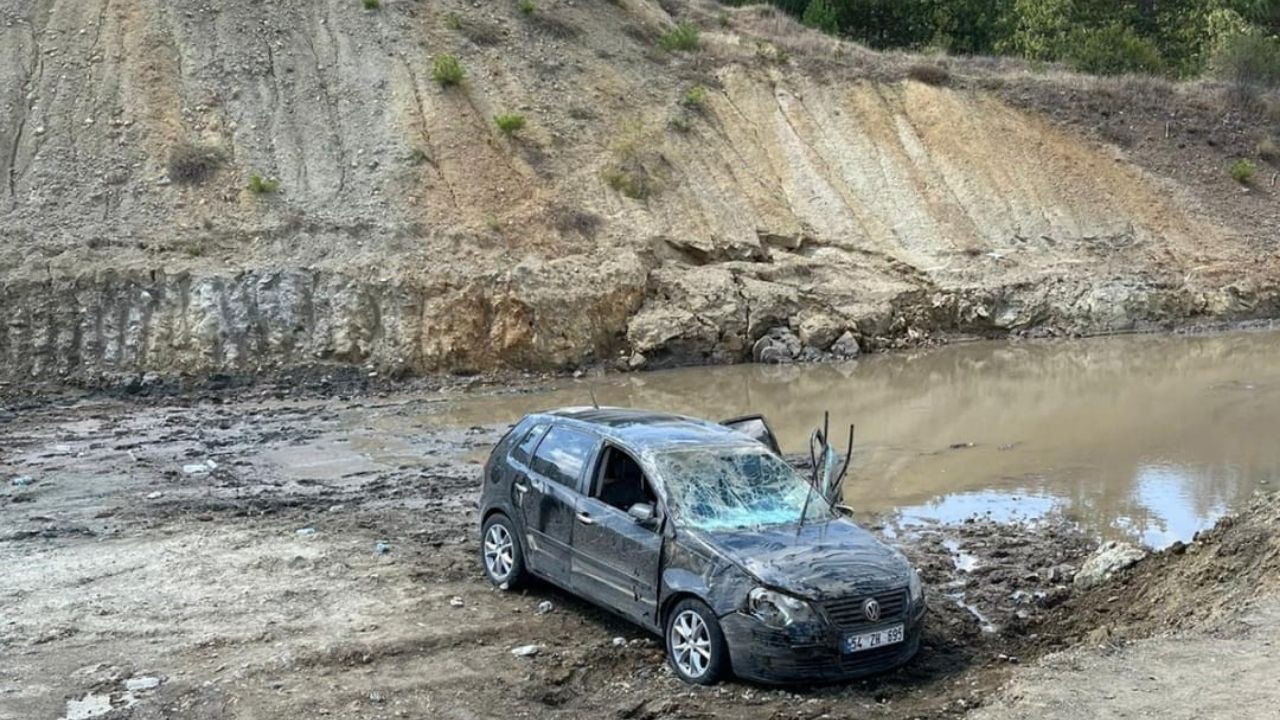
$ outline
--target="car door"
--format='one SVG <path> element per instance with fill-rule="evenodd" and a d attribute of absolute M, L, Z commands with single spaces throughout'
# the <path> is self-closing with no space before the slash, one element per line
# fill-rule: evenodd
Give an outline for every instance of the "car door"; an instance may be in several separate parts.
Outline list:
<path fill-rule="evenodd" d="M 776 454 L 781 454 L 780 447 L 776 437 L 764 416 L 759 414 L 755 414 L 723 420 L 721 424 L 754 439 L 768 447 Z"/>
<path fill-rule="evenodd" d="M 527 473 L 513 484 L 514 499 L 522 514 L 527 560 L 534 571 L 552 581 L 565 586 L 569 585 L 570 559 L 577 501 L 580 496 L 579 487 L 587 468 L 592 465 L 599 443 L 598 437 L 588 432 L 555 424 L 550 427 L 537 445 L 530 459 Z"/>
<path fill-rule="evenodd" d="M 657 511 L 657 501 L 649 484 L 646 492 L 623 500 L 603 497 L 605 467 L 611 455 L 625 459 L 634 470 L 636 482 L 648 483 L 638 463 L 614 446 L 607 446 L 601 453 L 585 494 L 578 499 L 573 538 L 571 581 L 575 591 L 607 606 L 643 625 L 656 625 L 659 570 L 662 547 L 661 518 L 657 515 L 649 521 L 642 521 L 628 514 L 622 505 L 630 506 L 635 501 L 647 503 Z"/>

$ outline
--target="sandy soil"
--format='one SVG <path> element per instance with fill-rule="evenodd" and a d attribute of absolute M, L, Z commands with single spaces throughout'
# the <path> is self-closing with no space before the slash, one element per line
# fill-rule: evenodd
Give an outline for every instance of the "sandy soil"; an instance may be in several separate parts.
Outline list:
<path fill-rule="evenodd" d="M 971 715 L 978 720 L 1009 719 L 1112 718 L 1155 717 L 1172 720 L 1224 717 L 1251 719 L 1275 718 L 1280 704 L 1280 683 L 1274 682 L 1280 667 L 1280 604 L 1273 599 L 1263 607 L 1238 619 L 1239 630 L 1225 635 L 1195 634 L 1170 638 L 1145 639 L 1128 646 L 1087 646 L 1049 656 L 1035 667 L 1017 675 L 997 701 Z"/>
<path fill-rule="evenodd" d="M 1076 601 L 1063 582 L 1094 545 L 1065 524 L 1003 526 L 979 521 L 952 528 L 888 528 L 921 568 L 930 587 L 931 625 L 919 657 L 898 673 L 846 686 L 776 689 L 729 683 L 708 690 L 685 687 L 667 671 L 656 639 L 572 597 L 545 586 L 514 594 L 495 592 L 481 577 L 474 538 L 474 487 L 480 461 L 503 427 L 437 428 L 427 420 L 438 396 L 394 395 L 383 398 L 190 402 L 182 397 L 146 403 L 91 399 L 35 403 L 0 415 L 0 656 L 0 719 L 48 718 L 515 717 L 945 717 L 988 704 L 1022 713 L 1019 694 L 1065 704 L 1074 699 L 1018 689 L 1073 682 L 1077 670 L 1049 664 L 1026 671 L 1019 668 L 1061 642 L 1041 631 L 1055 626 L 1057 609 Z M 1153 674 L 1184 685 L 1185 654 L 1171 640 L 1126 649 Z M 1202 640 L 1243 669 L 1274 659 L 1274 648 L 1249 643 L 1246 633 Z M 1085 671 L 1103 675 L 1124 657 L 1083 649 Z M 532 643 L 541 650 L 532 658 L 514 657 L 510 649 Z"/>

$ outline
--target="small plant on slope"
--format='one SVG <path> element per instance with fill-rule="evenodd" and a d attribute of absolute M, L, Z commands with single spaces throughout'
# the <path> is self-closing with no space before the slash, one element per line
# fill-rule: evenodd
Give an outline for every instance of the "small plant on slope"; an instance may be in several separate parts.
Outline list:
<path fill-rule="evenodd" d="M 1256 167 L 1253 163 L 1246 159 L 1241 159 L 1232 165 L 1230 172 L 1233 179 L 1237 182 L 1242 184 L 1246 184 L 1250 182 L 1256 172 Z"/>
<path fill-rule="evenodd" d="M 689 21 L 681 21 L 672 29 L 660 37 L 658 41 L 659 47 L 670 52 L 683 51 L 693 51 L 698 49 L 700 44 L 699 29 Z"/>
<path fill-rule="evenodd" d="M 273 178 L 265 178 L 254 172 L 249 179 L 248 189 L 255 194 L 260 195 L 274 193 L 278 191 L 280 187 L 280 180 Z"/>
<path fill-rule="evenodd" d="M 443 53 L 436 56 L 433 63 L 432 77 L 443 87 L 447 87 L 458 84 L 465 78 L 465 72 L 457 57 L 449 53 Z"/>
<path fill-rule="evenodd" d="M 500 131 L 509 136 L 514 134 L 524 128 L 526 123 L 524 115 L 514 113 L 502 113 L 494 116 L 494 121 Z"/>

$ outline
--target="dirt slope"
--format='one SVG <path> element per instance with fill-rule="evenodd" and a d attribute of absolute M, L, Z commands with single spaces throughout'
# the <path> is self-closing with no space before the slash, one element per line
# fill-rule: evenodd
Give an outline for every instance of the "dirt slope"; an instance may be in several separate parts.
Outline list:
<path fill-rule="evenodd" d="M 906 79 L 917 58 L 876 54 L 811 33 L 759 8 L 725 9 L 712 2 L 543 2 L 528 16 L 509 3 L 385 1 L 377 11 L 352 2 L 17 0 L 0 13 L 0 303 L 10 314 L 0 341 L 0 375 L 101 381 L 146 371 L 243 371 L 331 362 L 413 371 L 564 367 L 638 353 L 648 363 L 740 360 L 770 327 L 791 326 L 816 353 L 847 329 L 869 349 L 950 333 L 1110 331 L 1148 324 L 1280 315 L 1275 238 L 1280 212 L 1265 179 L 1242 191 L 1227 178 L 1224 163 L 1251 143 L 1269 120 L 1228 109 L 1212 88 L 1153 86 L 1138 99 L 1125 85 L 954 59 L 934 85 Z M 668 54 L 655 44 L 678 16 L 703 27 L 700 51 Z M 441 88 L 431 77 L 434 56 L 456 53 L 468 75 L 459 87 Z M 507 138 L 491 121 L 501 111 L 525 114 L 526 128 Z M 172 167 L 172 157 L 191 147 L 213 153 L 213 163 Z M 278 193 L 256 194 L 246 189 L 251 174 L 280 180 Z M 708 89 L 702 102 L 683 101 L 695 85 Z"/>
<path fill-rule="evenodd" d="M 1069 648 L 1015 674 L 992 704 L 971 715 L 975 718 L 1202 717 L 1274 718 L 1280 697 L 1280 685 L 1273 681 L 1280 668 L 1280 593 L 1280 494 L 1259 495 L 1247 509 L 1226 518 L 1187 546 L 1180 545 L 1145 560 L 1104 587 L 1074 595 L 1034 628 L 1042 637 Z"/>

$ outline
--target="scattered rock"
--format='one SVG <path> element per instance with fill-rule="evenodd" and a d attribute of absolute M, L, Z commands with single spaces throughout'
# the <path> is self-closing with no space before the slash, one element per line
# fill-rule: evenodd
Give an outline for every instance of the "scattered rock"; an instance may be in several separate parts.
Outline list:
<path fill-rule="evenodd" d="M 534 644 L 532 645 L 525 645 L 516 647 L 511 650 L 511 654 L 518 657 L 531 657 L 535 656 L 540 652 L 541 648 L 539 645 Z"/>
<path fill-rule="evenodd" d="M 135 692 L 151 690 L 157 687 L 161 684 L 161 679 L 153 676 L 140 676 L 125 680 L 125 687 L 127 691 Z"/>
<path fill-rule="evenodd" d="M 554 610 L 554 606 L 552 602 L 543 600 L 545 601 L 540 602 L 536 610 L 537 614 L 546 614 L 551 612 Z"/>
<path fill-rule="evenodd" d="M 26 487 L 31 485 L 34 481 L 32 477 L 28 476 L 17 476 L 12 481 L 12 485 L 16 487 Z"/>
<path fill-rule="evenodd" d="M 1146 557 L 1147 551 L 1128 543 L 1109 541 L 1100 546 L 1097 551 L 1086 560 L 1072 581 L 1077 588 L 1086 589 L 1098 586 L 1109 580 L 1117 573 L 1131 566 Z"/>
<path fill-rule="evenodd" d="M 385 554 L 390 553 L 391 547 L 388 543 L 383 541 L 380 541 L 375 544 L 375 552 L 378 554 Z"/>
<path fill-rule="evenodd" d="M 315 528 L 310 527 L 307 527 L 296 530 L 297 535 L 305 537 L 314 536 L 317 532 Z"/>
<path fill-rule="evenodd" d="M 753 345 L 752 352 L 753 359 L 759 363 L 771 364 L 788 363 L 794 360 L 801 354 L 802 344 L 800 340 L 789 328 L 778 327 L 770 330 Z"/>
<path fill-rule="evenodd" d="M 644 354 L 637 352 L 631 355 L 627 363 L 628 367 L 633 370 L 638 370 L 643 368 L 647 363 L 647 359 Z"/>
<path fill-rule="evenodd" d="M 455 596 L 450 599 L 449 603 L 451 607 L 458 608 L 464 607 L 465 603 L 463 599 L 459 596 Z"/>
<path fill-rule="evenodd" d="M 217 463 L 211 459 L 201 463 L 189 464 L 183 466 L 183 472 L 188 475 L 202 475 L 210 473 L 218 467 Z"/>
<path fill-rule="evenodd" d="M 856 338 L 852 332 L 846 331 L 830 346 L 829 351 L 833 356 L 840 358 L 850 358 L 858 356 L 861 352 L 860 346 Z"/>
<path fill-rule="evenodd" d="M 612 645 L 616 647 L 623 647 L 627 645 L 626 639 L 620 636 L 612 638 Z"/>
<path fill-rule="evenodd" d="M 799 340 L 807 347 L 822 351 L 830 347 L 845 331 L 845 323 L 825 314 L 814 314 L 804 319 L 799 325 L 798 330 Z"/>

